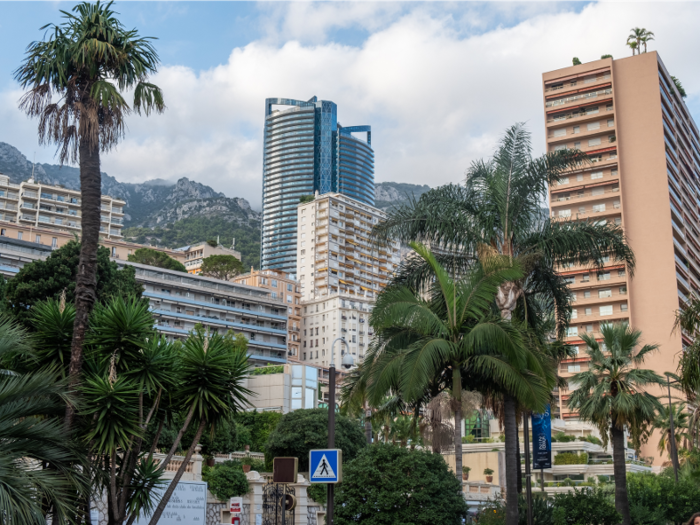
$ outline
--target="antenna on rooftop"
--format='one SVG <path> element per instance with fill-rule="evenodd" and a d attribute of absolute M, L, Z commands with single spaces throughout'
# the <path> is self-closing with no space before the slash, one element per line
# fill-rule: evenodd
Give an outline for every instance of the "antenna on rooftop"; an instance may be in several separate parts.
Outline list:
<path fill-rule="evenodd" d="M 34 183 L 34 176 L 35 166 L 36 152 L 34 152 L 34 155 L 32 167 L 32 172 L 31 177 L 29 181 L 30 183 Z"/>

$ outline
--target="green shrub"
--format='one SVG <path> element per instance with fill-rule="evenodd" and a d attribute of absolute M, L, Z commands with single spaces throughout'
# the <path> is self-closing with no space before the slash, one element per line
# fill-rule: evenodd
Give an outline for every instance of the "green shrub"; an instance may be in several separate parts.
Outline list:
<path fill-rule="evenodd" d="M 326 505 L 327 501 L 327 485 L 323 484 L 312 484 L 308 487 L 307 492 L 308 496 L 314 501 L 324 506 Z"/>
<path fill-rule="evenodd" d="M 264 452 L 266 443 L 269 436 L 275 429 L 282 417 L 281 413 L 269 411 L 264 412 L 251 411 L 236 414 L 235 421 L 244 428 L 239 428 L 239 448 L 249 444 L 251 450 L 257 452 Z"/>
<path fill-rule="evenodd" d="M 574 436 L 567 435 L 563 432 L 557 432 L 553 437 L 553 441 L 560 442 L 572 442 L 576 440 L 576 437 Z"/>
<path fill-rule="evenodd" d="M 474 435 L 470 434 L 467 435 L 462 437 L 462 443 L 475 443 L 476 441 L 476 439 Z"/>
<path fill-rule="evenodd" d="M 631 517 L 633 525 L 655 525 L 661 523 L 684 523 L 688 517 L 698 510 L 698 502 L 700 502 L 700 487 L 691 479 L 681 477 L 676 485 L 675 479 L 665 474 L 659 475 L 648 473 L 632 473 L 627 475 L 627 483 Z"/>
<path fill-rule="evenodd" d="M 222 501 L 227 501 L 232 497 L 243 496 L 248 492 L 249 488 L 248 481 L 240 463 L 236 461 L 226 461 L 211 467 L 204 467 L 202 474 L 202 479 L 207 482 L 209 491 L 218 499 Z"/>
<path fill-rule="evenodd" d="M 343 480 L 335 494 L 335 525 L 350 525 L 358 523 L 369 525 L 408 524 L 415 525 L 461 525 L 468 508 L 463 496 L 461 482 L 450 471 L 442 455 L 420 450 L 412 450 L 397 446 L 380 444 L 363 448 L 355 459 L 346 463 L 343 469 Z"/>
<path fill-rule="evenodd" d="M 600 489 L 587 488 L 579 490 L 574 488 L 572 492 L 555 495 L 553 501 L 553 525 L 617 525 L 622 518 L 611 501 L 611 496 Z"/>
<path fill-rule="evenodd" d="M 562 452 L 557 454 L 554 458 L 554 465 L 570 465 L 587 464 L 589 459 L 587 453 L 583 453 L 579 454 L 571 452 Z"/>
<path fill-rule="evenodd" d="M 253 376 L 258 375 L 264 375 L 279 374 L 284 372 L 284 365 L 272 365 L 268 364 L 267 366 L 254 368 L 249 374 Z"/>

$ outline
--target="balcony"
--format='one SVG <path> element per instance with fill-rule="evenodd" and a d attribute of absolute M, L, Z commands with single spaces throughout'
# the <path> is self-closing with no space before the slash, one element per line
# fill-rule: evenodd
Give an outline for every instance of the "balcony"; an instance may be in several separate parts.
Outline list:
<path fill-rule="evenodd" d="M 561 98 L 546 101 L 545 106 L 548 108 L 556 107 L 576 102 L 583 103 L 588 100 L 594 99 L 612 94 L 612 89 L 610 88 L 573 95 Z"/>
<path fill-rule="evenodd" d="M 22 197 L 34 199 L 38 199 L 38 195 L 37 192 L 29 191 L 26 190 L 22 192 Z"/>

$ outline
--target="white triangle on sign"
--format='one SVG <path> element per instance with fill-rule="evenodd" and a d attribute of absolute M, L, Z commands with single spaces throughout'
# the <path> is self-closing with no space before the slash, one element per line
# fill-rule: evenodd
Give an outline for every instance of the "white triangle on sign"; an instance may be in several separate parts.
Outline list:
<path fill-rule="evenodd" d="M 337 478 L 325 454 L 323 454 L 322 458 L 317 467 L 313 475 L 313 478 L 328 479 L 332 479 Z"/>

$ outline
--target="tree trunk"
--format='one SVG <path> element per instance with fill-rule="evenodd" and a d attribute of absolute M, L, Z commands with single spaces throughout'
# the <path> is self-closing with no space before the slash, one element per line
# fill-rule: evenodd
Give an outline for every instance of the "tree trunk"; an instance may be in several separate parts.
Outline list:
<path fill-rule="evenodd" d="M 614 473 L 615 487 L 615 507 L 622 516 L 622 525 L 631 525 L 628 496 L 626 482 L 626 473 L 625 450 L 624 433 L 623 429 L 617 427 L 615 423 L 615 419 L 613 419 L 611 429 L 613 452 Z"/>
<path fill-rule="evenodd" d="M 461 371 L 459 365 L 453 363 L 453 386 L 452 390 L 454 419 L 454 438 L 456 477 L 460 480 L 462 479 L 463 454 L 462 453 L 462 405 L 461 394 L 462 390 Z"/>
<path fill-rule="evenodd" d="M 506 474 L 506 525 L 518 525 L 519 518 L 518 507 L 518 486 L 519 464 L 517 450 L 518 445 L 517 434 L 518 430 L 516 416 L 516 400 L 511 396 L 507 394 L 504 397 L 504 420 L 505 442 Z"/>
<path fill-rule="evenodd" d="M 157 525 L 160 518 L 168 502 L 181 478 L 185 471 L 187 466 L 200 439 L 207 421 L 203 419 L 200 424 L 192 443 L 189 448 L 186 455 L 175 476 L 165 492 L 154 513 L 150 520 L 149 525 Z M 129 520 L 130 525 L 134 520 Z"/>
<path fill-rule="evenodd" d="M 517 490 L 518 494 L 522 494 L 523 490 L 522 479 L 523 476 L 522 471 L 522 459 L 520 451 L 519 434 L 519 428 L 516 416 L 516 430 L 515 434 L 516 444 L 516 454 L 517 476 Z"/>
<path fill-rule="evenodd" d="M 75 391 L 79 383 L 83 360 L 83 344 L 88 325 L 89 315 L 96 301 L 96 283 L 97 255 L 101 215 L 101 182 L 99 144 L 91 144 L 88 138 L 81 138 L 79 143 L 81 195 L 81 224 L 82 228 L 81 249 L 76 276 L 75 301 L 75 316 L 69 373 L 69 391 Z M 74 417 L 74 408 L 69 402 L 66 409 L 65 428 L 70 430 Z"/>

